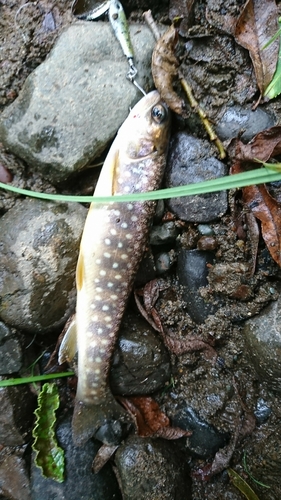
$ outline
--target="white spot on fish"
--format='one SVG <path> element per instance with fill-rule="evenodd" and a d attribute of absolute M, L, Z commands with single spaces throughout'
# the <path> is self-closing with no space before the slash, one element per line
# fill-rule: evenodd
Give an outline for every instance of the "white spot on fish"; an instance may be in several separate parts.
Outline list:
<path fill-rule="evenodd" d="M 117 246 L 119 247 L 117 248 L 122 248 L 123 247 L 123 243 L 121 242 L 119 242 Z"/>
<path fill-rule="evenodd" d="M 113 228 L 114 229 L 110 229 L 110 233 L 113 235 L 116 235 L 117 233 L 117 231 Z"/>
<path fill-rule="evenodd" d="M 112 338 L 115 337 L 115 333 L 113 332 L 111 332 L 111 334 L 110 332 L 108 336 Z"/>
<path fill-rule="evenodd" d="M 107 322 L 108 322 L 112 320 L 112 317 L 111 316 L 107 316 L 103 319 Z"/>
<path fill-rule="evenodd" d="M 128 257 L 128 255 L 126 254 L 122 254 L 121 257 L 121 259 L 126 260 Z"/>
<path fill-rule="evenodd" d="M 108 345 L 108 340 L 103 338 L 102 340 L 101 338 L 101 344 L 106 345 Z"/>
<path fill-rule="evenodd" d="M 101 371 L 100 368 L 98 368 L 94 370 L 95 375 L 96 374 L 100 374 Z"/>
<path fill-rule="evenodd" d="M 95 263 L 96 261 L 96 264 L 100 265 L 99 264 L 101 263 L 101 259 L 96 259 Z"/>
<path fill-rule="evenodd" d="M 98 356 L 98 357 L 95 358 L 95 362 L 97 363 L 101 363 L 102 362 L 102 358 Z"/>
<path fill-rule="evenodd" d="M 110 245 L 111 244 L 111 240 L 108 238 L 107 238 L 104 240 L 106 245 Z"/>
<path fill-rule="evenodd" d="M 128 205 L 127 203 L 127 208 L 128 210 L 132 210 L 133 208 L 133 206 L 130 202 Z"/>
<path fill-rule="evenodd" d="M 115 269 L 119 267 L 119 264 L 115 262 L 114 262 L 112 266 L 113 269 Z"/>
<path fill-rule="evenodd" d="M 112 324 L 110 323 L 109 323 L 105 326 L 109 329 L 111 329 L 112 328 Z M 113 335 L 114 337 L 114 334 Z M 109 334 L 109 336 L 110 336 L 110 335 Z"/>
<path fill-rule="evenodd" d="M 117 280 L 119 280 L 123 277 L 119 274 L 118 274 L 113 277 Z"/>
<path fill-rule="evenodd" d="M 109 310 L 109 306 L 107 305 L 103 305 L 102 308 L 103 311 L 108 311 Z"/>
<path fill-rule="evenodd" d="M 103 329 L 102 328 L 98 328 L 97 332 L 99 335 L 103 333 Z"/>
<path fill-rule="evenodd" d="M 96 305 L 92 303 L 91 305 L 90 303 L 90 307 L 93 311 L 96 307 Z"/>
<path fill-rule="evenodd" d="M 108 282 L 107 285 L 108 289 L 109 288 L 113 287 L 113 283 L 112 282 Z"/>
<path fill-rule="evenodd" d="M 126 222 L 122 222 L 124 223 L 121 223 L 121 227 L 124 229 L 125 229 L 129 226 L 128 225 Z"/>
<path fill-rule="evenodd" d="M 120 216 L 120 211 L 118 210 L 114 210 L 114 213 L 116 216 Z"/>
<path fill-rule="evenodd" d="M 105 276 L 106 275 L 106 271 L 105 270 L 101 270 L 99 274 L 102 276 Z"/>
<path fill-rule="evenodd" d="M 99 283 L 100 281 L 100 279 L 96 278 L 95 277 L 95 281 L 94 279 L 95 283 Z"/>
<path fill-rule="evenodd" d="M 131 217 L 131 221 L 134 222 L 135 222 L 139 219 L 138 218 L 136 215 L 132 215 Z"/>
<path fill-rule="evenodd" d="M 95 322 L 98 321 L 98 316 L 96 315 L 91 317 L 91 321 Z"/>
<path fill-rule="evenodd" d="M 118 298 L 118 296 L 116 295 L 112 295 L 109 297 L 113 300 L 117 300 Z"/>
<path fill-rule="evenodd" d="M 95 300 L 100 301 L 102 300 L 101 296 L 97 295 L 95 296 Z"/>
<path fill-rule="evenodd" d="M 127 235 L 126 233 L 126 238 L 130 240 L 131 239 L 133 238 L 133 235 L 129 233 Z"/>
<path fill-rule="evenodd" d="M 95 291 L 96 289 L 96 293 L 97 291 L 98 293 L 102 292 L 102 288 L 100 287 L 96 287 Z"/>
<path fill-rule="evenodd" d="M 106 251 L 103 255 L 105 256 L 103 257 L 110 258 L 111 256 L 111 254 L 107 252 Z"/>
<path fill-rule="evenodd" d="M 97 342 L 95 340 L 93 341 L 89 344 L 91 346 L 89 347 L 95 348 L 97 346 Z"/>
<path fill-rule="evenodd" d="M 128 186 L 124 186 L 124 190 L 125 192 L 129 192 L 130 190 L 130 186 L 126 185 Z"/>

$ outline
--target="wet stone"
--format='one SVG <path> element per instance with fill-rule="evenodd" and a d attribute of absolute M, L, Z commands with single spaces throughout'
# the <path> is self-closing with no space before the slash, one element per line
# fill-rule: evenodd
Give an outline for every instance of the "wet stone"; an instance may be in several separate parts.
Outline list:
<path fill-rule="evenodd" d="M 21 345 L 19 340 L 3 322 L 0 322 L 0 375 L 6 375 L 14 373 L 19 371 L 22 365 L 22 354 Z"/>
<path fill-rule="evenodd" d="M 75 306 L 75 287 L 74 282 L 79 243 L 87 211 L 80 205 L 56 203 L 27 199 L 19 202 L 0 219 L 1 246 L 2 250 L 0 256 L 0 317 L 6 323 L 19 329 L 33 333 L 44 333 L 62 325 L 73 311 Z"/>
<path fill-rule="evenodd" d="M 59 444 L 64 449 L 66 469 L 65 474 L 65 480 L 62 484 L 51 479 L 43 477 L 39 468 L 32 461 L 31 476 L 32 500 L 75 500 L 79 499 L 84 500 L 121 500 L 122 498 L 115 476 L 109 464 L 105 465 L 101 471 L 97 474 L 92 473 L 92 461 L 100 446 L 100 444 L 91 440 L 81 447 L 76 447 L 73 445 L 71 425 L 71 416 L 68 416 L 58 425 L 56 433 Z"/>
<path fill-rule="evenodd" d="M 277 301 L 273 302 L 258 315 L 246 321 L 243 328 L 243 332 L 248 352 L 249 362 L 253 364 L 259 378 L 266 383 L 269 388 L 280 393 L 281 391 L 281 360 L 280 356 L 281 348 L 281 297 Z"/>
<path fill-rule="evenodd" d="M 116 453 L 115 458 L 117 468 L 124 500 L 163 500 L 180 499 L 191 500 L 190 481 L 187 464 L 187 457 L 180 451 L 178 443 L 158 439 L 156 440 L 132 436 L 130 436 L 123 445 L 120 446 Z"/>
<path fill-rule="evenodd" d="M 156 270 L 158 275 L 164 274 L 166 272 L 171 268 L 174 263 L 176 258 L 175 253 L 173 249 L 169 252 L 162 252 L 156 255 L 155 258 L 155 264 Z"/>
<path fill-rule="evenodd" d="M 31 429 L 34 419 L 33 411 L 34 411 L 36 402 L 34 394 L 32 394 L 27 385 L 20 385 L 22 386 L 4 387 L 0 388 L 0 406 L 1 410 L 0 427 L 0 444 L 7 446 L 19 446 L 27 442 L 30 438 Z"/>
<path fill-rule="evenodd" d="M 92 23 L 80 21 L 70 26 L 61 34 L 49 56 L 27 79 L 18 98 L 3 112 L 0 123 L 0 139 L 9 150 L 24 160 L 32 167 L 53 183 L 60 182 L 85 166 L 91 160 L 100 155 L 128 115 L 128 111 L 141 97 L 140 91 L 126 79 L 128 64 L 108 22 L 98 22 Z M 151 55 L 155 43 L 152 34 L 146 25 L 130 25 L 130 34 L 135 53 L 135 62 L 138 69 L 138 83 L 148 91 L 152 86 L 151 69 Z"/>
<path fill-rule="evenodd" d="M 0 453 L 0 498 L 5 500 L 6 498 L 9 500 L 31 500 L 31 494 L 26 465 L 21 452 L 11 448 L 4 448 Z"/>
<path fill-rule="evenodd" d="M 167 163 L 165 182 L 166 187 L 174 187 L 191 184 L 211 179 L 222 177 L 228 173 L 226 167 L 222 162 L 211 156 L 211 148 L 207 141 L 198 139 L 184 132 L 179 132 L 171 139 Z M 177 198 L 169 199 L 166 203 L 169 209 L 184 221 L 202 223 L 214 220 L 222 216 L 227 211 L 227 194 L 225 190 L 220 192 Z"/>
<path fill-rule="evenodd" d="M 216 127 L 216 131 L 220 139 L 223 140 L 230 139 L 238 136 L 242 132 L 241 139 L 246 142 L 250 141 L 258 132 L 274 126 L 275 120 L 273 116 L 259 107 L 256 110 L 248 109 L 238 106 L 228 107 Z"/>
<path fill-rule="evenodd" d="M 178 234 L 178 232 L 174 222 L 167 222 L 160 225 L 151 227 L 149 241 L 151 245 L 161 245 L 170 244 L 174 242 Z"/>
<path fill-rule="evenodd" d="M 213 264 L 214 255 L 210 252 L 205 252 L 197 250 L 187 250 L 183 248 L 179 250 L 177 265 L 177 274 L 179 278 L 179 282 L 183 289 L 182 296 L 187 305 L 187 311 L 193 320 L 198 323 L 203 323 L 209 314 L 214 314 L 216 309 L 212 303 L 208 303 L 200 294 L 200 287 L 205 287 L 208 283 L 207 277 L 208 275 L 208 264 Z"/>
<path fill-rule="evenodd" d="M 183 429 L 192 431 L 192 435 L 186 439 L 186 446 L 190 453 L 194 456 L 207 459 L 208 458 L 215 455 L 218 450 L 226 445 L 229 439 L 229 435 L 220 431 L 206 421 L 199 417 L 192 407 L 188 406 L 182 406 L 175 414 L 172 420 L 173 426 L 177 426 Z"/>
<path fill-rule="evenodd" d="M 150 394 L 164 387 L 165 383 L 170 380 L 171 372 L 169 356 L 165 347 L 151 326 L 139 315 L 131 314 L 127 313 L 122 323 L 116 351 L 114 355 L 110 373 L 110 384 L 113 393 L 121 395 L 145 395 Z"/>
<path fill-rule="evenodd" d="M 270 407 L 263 398 L 260 398 L 257 402 L 256 408 L 254 412 L 257 423 L 257 425 L 261 425 L 265 423 L 268 419 L 272 413 L 272 409 Z"/>

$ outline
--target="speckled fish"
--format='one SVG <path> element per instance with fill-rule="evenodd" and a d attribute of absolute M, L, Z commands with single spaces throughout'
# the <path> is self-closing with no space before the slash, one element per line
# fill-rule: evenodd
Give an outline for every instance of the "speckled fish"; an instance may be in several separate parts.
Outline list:
<path fill-rule="evenodd" d="M 106 420 L 117 420 L 124 411 L 114 398 L 108 384 L 109 368 L 123 314 L 147 241 L 147 237 L 155 207 L 155 202 L 151 201 L 127 203 L 118 201 L 105 204 L 91 203 L 82 237 L 77 267 L 76 282 L 77 287 L 76 324 L 72 324 L 62 343 L 59 358 L 60 362 L 72 358 L 76 350 L 75 336 L 77 335 L 78 363 L 78 383 L 73 421 L 73 439 L 76 445 L 80 445 L 87 441 Z M 156 190 L 160 185 L 165 167 L 165 160 L 168 143 L 170 118 L 168 109 L 161 100 L 158 91 L 153 91 L 141 99 L 135 106 L 119 130 L 105 161 L 93 196 L 118 195 Z"/>

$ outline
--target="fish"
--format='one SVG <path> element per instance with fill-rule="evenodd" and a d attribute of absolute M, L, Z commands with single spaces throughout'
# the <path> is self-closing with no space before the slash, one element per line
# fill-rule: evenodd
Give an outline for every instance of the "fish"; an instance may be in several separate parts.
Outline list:
<path fill-rule="evenodd" d="M 93 196 L 115 196 L 116 200 L 106 203 L 91 203 L 82 235 L 76 273 L 76 284 L 77 294 L 75 319 L 71 324 L 61 344 L 59 355 L 59 362 L 70 361 L 78 350 L 78 382 L 72 426 L 72 436 L 75 446 L 82 445 L 93 436 L 97 429 L 108 421 L 122 419 L 126 412 L 117 402 L 111 392 L 108 381 L 111 360 L 116 343 L 121 322 L 147 242 L 148 235 L 156 205 L 155 201 L 118 202 L 118 195 L 151 191 L 159 188 L 164 174 L 170 129 L 170 112 L 157 91 L 152 91 L 144 96 L 133 108 L 125 121 L 121 126 L 105 160 Z"/>

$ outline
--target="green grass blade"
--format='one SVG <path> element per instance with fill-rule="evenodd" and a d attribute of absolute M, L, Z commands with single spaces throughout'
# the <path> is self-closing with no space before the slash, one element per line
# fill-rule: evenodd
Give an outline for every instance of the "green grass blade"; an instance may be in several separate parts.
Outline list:
<path fill-rule="evenodd" d="M 267 97 L 268 99 L 272 99 L 278 96 L 281 92 L 281 42 L 280 42 L 278 58 L 275 72 L 271 81 L 266 89 L 264 93 L 264 97 Z M 280 19 L 279 17 L 279 24 L 280 28 L 276 34 L 274 35 L 277 39 L 278 35 L 280 39 L 281 28 L 281 24 Z"/>
<path fill-rule="evenodd" d="M 75 372 L 60 372 L 62 373 L 57 373 L 42 375 L 33 376 L 18 378 L 10 378 L 6 380 L 1 380 L 0 383 L 0 387 L 6 387 L 23 384 L 27 384 L 32 383 L 45 381 L 64 377 L 73 376 Z"/>
<path fill-rule="evenodd" d="M 202 194 L 221 191 L 223 190 L 239 188 L 254 184 L 261 184 L 281 180 L 281 173 L 272 171 L 265 168 L 261 168 L 233 175 L 205 181 L 203 182 L 165 189 L 144 193 L 140 193 L 125 195 L 104 197 L 82 196 L 78 196 L 42 193 L 18 188 L 8 184 L 0 183 L 0 188 L 22 195 L 37 198 L 53 201 L 70 202 L 76 202 L 83 203 L 95 201 L 95 203 L 124 202 L 128 202 L 165 199 Z"/>
<path fill-rule="evenodd" d="M 232 469 L 228 467 L 227 471 L 229 475 L 231 481 L 234 486 L 245 496 L 247 500 L 259 500 L 258 496 L 255 493 L 246 481 L 238 474 Z"/>

